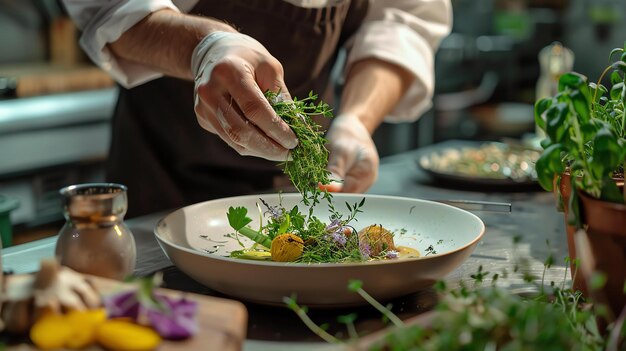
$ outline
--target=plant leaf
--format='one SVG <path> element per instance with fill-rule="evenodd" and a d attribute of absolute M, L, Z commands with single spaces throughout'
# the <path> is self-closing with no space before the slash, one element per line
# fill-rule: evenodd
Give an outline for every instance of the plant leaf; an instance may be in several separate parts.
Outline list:
<path fill-rule="evenodd" d="M 552 99 L 548 98 L 544 98 L 536 102 L 534 109 L 535 122 L 538 127 L 542 130 L 545 131 L 546 129 L 546 125 L 544 113 L 552 104 Z"/>
<path fill-rule="evenodd" d="M 567 127 L 567 118 L 569 111 L 567 104 L 561 101 L 559 104 L 553 105 L 545 111 L 546 123 L 546 133 L 553 143 L 560 143 L 567 136 L 565 132 Z"/>
<path fill-rule="evenodd" d="M 619 53 L 625 52 L 624 51 L 624 49 L 620 48 L 615 48 L 613 49 L 612 49 L 609 55 L 609 61 L 611 61 L 614 54 Z"/>
<path fill-rule="evenodd" d="M 561 160 L 561 153 L 564 147 L 560 144 L 554 144 L 546 148 L 536 163 L 536 169 L 539 183 L 545 190 L 549 191 L 553 190 L 555 175 L 561 174 L 565 168 Z"/>
<path fill-rule="evenodd" d="M 252 221 L 247 215 L 247 208 L 243 207 L 237 207 L 235 208 L 231 206 L 228 211 L 227 215 L 229 222 L 230 226 L 237 231 L 244 227 Z"/>

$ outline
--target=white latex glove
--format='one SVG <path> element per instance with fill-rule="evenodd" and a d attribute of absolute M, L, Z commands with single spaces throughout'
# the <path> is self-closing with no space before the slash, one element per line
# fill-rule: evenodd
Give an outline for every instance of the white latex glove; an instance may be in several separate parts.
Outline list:
<path fill-rule="evenodd" d="M 203 39 L 194 50 L 191 66 L 195 81 L 194 95 L 196 116 L 200 125 L 209 132 L 216 134 L 241 155 L 249 155 L 277 161 L 285 161 L 288 156 L 288 150 L 294 148 L 298 141 L 292 130 L 274 111 L 262 93 L 267 90 L 280 91 L 289 99 L 288 91 L 284 83 L 282 65 L 258 41 L 244 34 L 228 32 L 214 32 Z"/>
<path fill-rule="evenodd" d="M 326 137 L 328 141 L 327 145 L 330 154 L 329 157 L 328 169 L 331 173 L 331 179 L 340 180 L 344 181 L 339 183 L 334 183 L 327 187 L 329 191 L 352 192 L 364 192 L 377 180 L 379 161 L 378 152 L 369 132 L 359 119 L 355 116 L 349 115 L 341 115 L 335 118 Z"/>

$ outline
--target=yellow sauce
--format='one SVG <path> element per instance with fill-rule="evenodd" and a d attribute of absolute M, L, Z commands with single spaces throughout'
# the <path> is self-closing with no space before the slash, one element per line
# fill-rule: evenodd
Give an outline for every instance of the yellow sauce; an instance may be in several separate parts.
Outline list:
<path fill-rule="evenodd" d="M 416 258 L 420 257 L 420 255 L 419 251 L 413 248 L 404 246 L 398 246 L 396 247 L 399 253 L 399 258 L 402 259 L 412 258 Z"/>

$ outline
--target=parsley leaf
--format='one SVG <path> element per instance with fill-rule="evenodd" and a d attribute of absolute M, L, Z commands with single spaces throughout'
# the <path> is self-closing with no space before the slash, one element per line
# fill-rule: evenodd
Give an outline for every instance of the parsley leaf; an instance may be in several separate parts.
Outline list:
<path fill-rule="evenodd" d="M 238 207 L 234 208 L 231 206 L 228 211 L 227 216 L 231 227 L 236 230 L 239 231 L 252 221 L 247 215 L 247 208 L 243 207 Z"/>

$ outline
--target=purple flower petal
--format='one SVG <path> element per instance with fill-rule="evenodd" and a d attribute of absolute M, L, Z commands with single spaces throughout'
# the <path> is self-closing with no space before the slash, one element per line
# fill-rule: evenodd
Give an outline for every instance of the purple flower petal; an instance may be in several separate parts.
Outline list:
<path fill-rule="evenodd" d="M 271 206 L 266 202 L 262 199 L 260 199 L 263 204 L 267 209 L 268 210 L 264 213 L 269 214 L 274 220 L 278 221 L 282 220 L 282 218 L 284 214 L 284 210 L 282 207 L 278 206 Z"/>
<path fill-rule="evenodd" d="M 122 317 L 129 317 L 139 324 L 149 326 L 155 329 L 163 338 L 173 340 L 188 338 L 196 333 L 198 329 L 197 320 L 197 302 L 183 298 L 176 299 L 152 292 L 152 298 L 157 303 L 139 303 L 138 290 L 131 290 L 112 295 L 104 298 L 104 305 L 110 318 Z"/>
<path fill-rule="evenodd" d="M 331 239 L 338 245 L 340 246 L 344 246 L 346 244 L 347 240 L 347 238 L 345 234 L 337 232 L 332 232 L 334 233 L 330 234 Z"/>
<path fill-rule="evenodd" d="M 371 250 L 370 245 L 363 241 L 360 241 L 359 244 L 359 249 L 361 254 L 364 259 L 369 259 L 371 254 Z"/>
<path fill-rule="evenodd" d="M 339 231 L 340 229 L 343 230 L 343 228 L 339 219 L 334 219 L 326 226 L 325 230 L 327 233 L 331 233 Z"/>
<path fill-rule="evenodd" d="M 197 313 L 197 302 L 183 298 L 175 299 L 165 296 L 158 295 L 157 298 L 163 302 L 168 308 L 162 311 L 153 309 L 147 310 L 147 316 L 151 325 L 160 335 L 166 339 L 174 340 L 187 338 L 195 334 L 198 330 L 198 326 L 196 317 Z"/>
<path fill-rule="evenodd" d="M 399 251 L 395 250 L 388 250 L 386 254 L 386 258 L 391 259 L 395 259 L 399 257 Z"/>
<path fill-rule="evenodd" d="M 135 290 L 129 290 L 113 295 L 103 297 L 103 303 L 109 317 L 111 318 L 128 317 L 134 319 L 136 319 L 139 313 L 139 308 L 140 304 L 137 298 Z"/>

